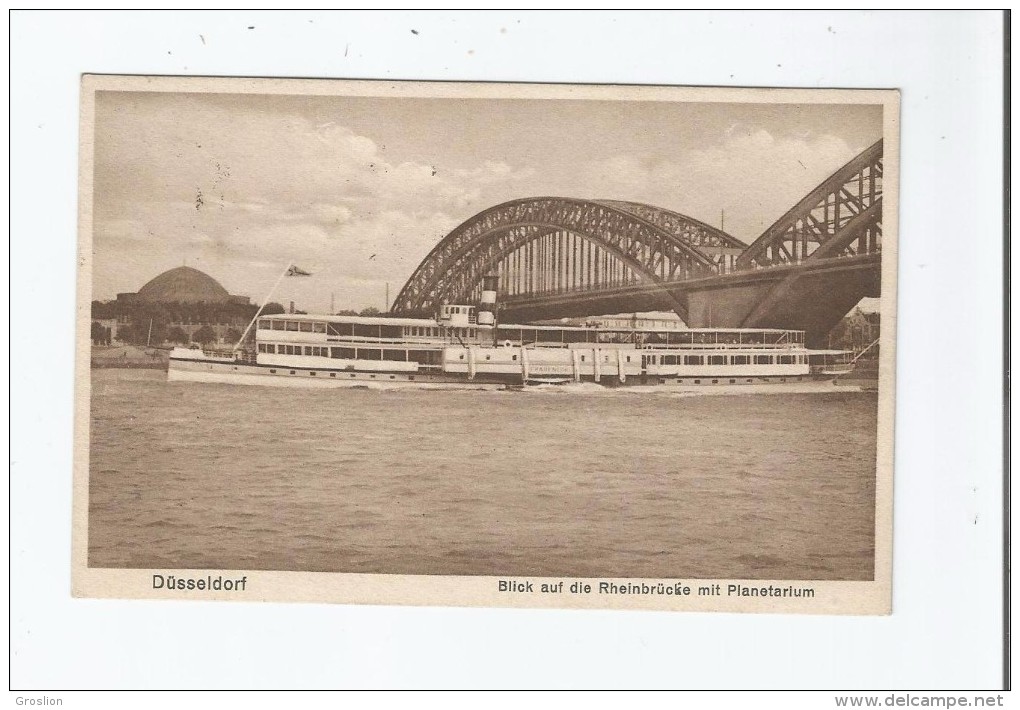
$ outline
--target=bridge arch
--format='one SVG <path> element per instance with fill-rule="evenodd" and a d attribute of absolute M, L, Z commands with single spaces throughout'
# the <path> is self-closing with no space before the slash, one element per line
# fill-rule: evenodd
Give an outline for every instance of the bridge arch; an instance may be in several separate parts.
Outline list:
<path fill-rule="evenodd" d="M 717 274 L 719 269 L 713 247 L 741 248 L 745 245 L 727 234 L 682 215 L 641 204 L 556 197 L 538 197 L 509 201 L 482 211 L 455 228 L 426 256 L 395 299 L 392 311 L 403 314 L 430 314 L 443 302 L 468 302 L 477 297 L 481 279 L 486 273 L 496 273 L 500 279 L 500 289 L 504 296 L 607 289 L 639 283 L 652 285 Z M 683 304 L 670 297 L 676 308 L 682 310 Z"/>
<path fill-rule="evenodd" d="M 810 259 L 830 258 L 846 255 L 855 256 L 880 252 L 883 161 L 883 141 L 879 140 L 840 168 L 797 203 L 756 239 L 737 260 L 737 269 L 751 269 L 802 263 Z"/>

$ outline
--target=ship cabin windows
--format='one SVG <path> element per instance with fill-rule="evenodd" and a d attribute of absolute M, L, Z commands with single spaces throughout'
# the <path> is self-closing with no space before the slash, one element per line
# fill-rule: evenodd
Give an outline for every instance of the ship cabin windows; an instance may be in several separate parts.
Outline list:
<path fill-rule="evenodd" d="M 446 331 L 447 338 L 453 341 L 465 340 L 475 340 L 477 337 L 477 329 L 473 328 L 457 327 L 448 327 Z"/>
<path fill-rule="evenodd" d="M 754 355 L 752 361 L 752 356 L 747 354 L 733 355 L 714 354 L 684 355 L 661 354 L 647 356 L 646 364 L 699 366 L 703 365 L 722 366 L 745 366 L 753 363 L 757 365 L 786 364 L 793 364 L 802 363 L 805 359 L 803 355 Z"/>
<path fill-rule="evenodd" d="M 351 337 L 376 340 L 381 339 L 402 339 L 406 334 L 407 329 L 398 325 L 389 325 L 353 323 L 332 323 L 323 324 L 325 331 L 316 330 L 315 332 L 325 332 L 328 336 L 337 337 Z"/>
<path fill-rule="evenodd" d="M 439 328 L 420 326 L 412 326 L 404 329 L 404 333 L 405 337 L 421 337 L 434 338 L 439 336 Z"/>
<path fill-rule="evenodd" d="M 327 333 L 327 323 L 322 321 L 299 321 L 270 318 L 259 318 L 257 325 L 258 330 L 269 330 L 314 333 Z"/>
<path fill-rule="evenodd" d="M 258 348 L 258 352 L 263 353 L 272 354 L 276 353 L 276 344 L 259 343 Z"/>
<path fill-rule="evenodd" d="M 407 350 L 408 362 L 415 362 L 422 366 L 429 367 L 437 367 L 441 365 L 441 351 L 435 350 Z"/>
<path fill-rule="evenodd" d="M 390 361 L 399 362 L 417 362 L 424 365 L 439 365 L 439 351 L 420 351 L 394 348 L 330 347 L 304 346 L 304 354 L 335 359 L 354 360 Z M 280 344 L 278 352 L 282 354 L 302 354 L 302 346 L 292 346 Z"/>
<path fill-rule="evenodd" d="M 452 325 L 464 325 L 475 324 L 477 321 L 477 310 L 475 306 L 457 305 L 449 305 L 445 304 L 440 307 L 439 320 Z"/>

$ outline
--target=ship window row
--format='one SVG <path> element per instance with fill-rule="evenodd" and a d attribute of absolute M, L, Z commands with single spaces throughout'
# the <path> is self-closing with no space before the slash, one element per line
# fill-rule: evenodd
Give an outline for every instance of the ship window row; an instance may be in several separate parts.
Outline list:
<path fill-rule="evenodd" d="M 719 332 L 608 330 L 596 329 L 540 329 L 500 325 L 497 338 L 524 344 L 535 343 L 627 343 L 679 345 L 737 344 L 762 345 L 803 342 L 804 334 L 799 331 L 765 331 Z M 431 326 L 374 325 L 355 323 L 338 323 L 319 321 L 301 321 L 272 318 L 259 318 L 258 325 L 259 330 L 269 330 L 310 333 L 324 333 L 332 336 L 395 339 L 406 337 L 441 337 L 444 332 L 442 328 Z M 477 333 L 476 328 L 448 328 L 445 332 L 453 337 L 474 338 Z"/>
<path fill-rule="evenodd" d="M 383 361 L 416 362 L 420 364 L 441 364 L 441 352 L 433 350 L 415 350 L 384 348 L 367 348 L 312 346 L 304 346 L 284 344 L 260 343 L 257 352 L 270 354 L 303 355 L 307 356 L 328 357 L 334 359 L 354 359 Z"/>
<path fill-rule="evenodd" d="M 471 339 L 475 338 L 477 330 L 473 328 L 454 327 L 447 329 L 451 338 L 467 338 Z"/>
<path fill-rule="evenodd" d="M 258 329 L 263 330 L 271 330 L 297 332 L 318 333 L 326 333 L 326 323 L 314 321 L 295 321 L 263 318 L 258 321 Z"/>
<path fill-rule="evenodd" d="M 398 325 L 366 324 L 356 323 L 338 323 L 318 321 L 298 321 L 264 318 L 259 320 L 258 329 L 265 330 L 312 333 L 318 333 L 341 337 L 356 337 L 390 339 L 398 339 L 405 336 L 405 327 Z M 430 331 L 428 335 L 439 336 L 439 328 L 418 328 L 419 332 Z"/>
<path fill-rule="evenodd" d="M 283 344 L 259 343 L 257 351 L 261 353 L 274 354 L 302 355 L 325 357 L 329 356 L 329 348 L 317 346 L 306 346 Z"/>
<path fill-rule="evenodd" d="M 437 327 L 416 326 L 412 326 L 405 329 L 406 335 L 409 337 L 440 337 L 442 331 Z"/>
<path fill-rule="evenodd" d="M 807 358 L 803 355 L 682 355 L 649 355 L 647 360 L 648 364 L 675 365 L 747 365 L 751 364 L 760 365 L 785 364 L 804 364 Z"/>
<path fill-rule="evenodd" d="M 798 331 L 757 331 L 723 332 L 604 330 L 600 329 L 541 329 L 511 326 L 498 326 L 498 338 L 524 344 L 537 343 L 611 343 L 622 344 L 635 343 L 649 345 L 763 345 L 799 343 L 803 342 L 804 334 Z"/>

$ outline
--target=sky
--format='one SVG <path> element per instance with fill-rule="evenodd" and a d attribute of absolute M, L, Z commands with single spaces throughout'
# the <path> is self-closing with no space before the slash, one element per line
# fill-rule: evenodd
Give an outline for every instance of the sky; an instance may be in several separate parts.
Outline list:
<path fill-rule="evenodd" d="M 315 276 L 286 279 L 271 299 L 313 312 L 327 310 L 334 296 L 336 308 L 384 308 L 387 283 L 391 300 L 430 249 L 456 226 L 486 208 L 508 200 L 536 196 L 631 200 L 668 208 L 719 227 L 724 214 L 725 230 L 749 243 L 831 173 L 882 136 L 881 106 L 694 103 L 519 99 L 442 99 L 118 92 L 96 94 L 95 134 L 93 298 L 105 300 L 135 290 L 162 271 L 185 264 L 209 273 L 230 291 L 260 303 L 290 261 Z"/>

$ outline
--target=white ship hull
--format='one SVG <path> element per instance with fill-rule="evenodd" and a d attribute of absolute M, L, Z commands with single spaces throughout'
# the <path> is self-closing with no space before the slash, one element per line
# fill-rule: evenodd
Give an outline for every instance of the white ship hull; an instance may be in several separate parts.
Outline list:
<path fill-rule="evenodd" d="M 597 329 L 562 326 L 493 326 L 451 325 L 436 320 L 284 314 L 259 318 L 254 345 L 245 353 L 207 353 L 195 347 L 174 349 L 169 358 L 169 380 L 225 384 L 246 384 L 310 388 L 437 388 L 486 389 L 592 384 L 608 387 L 664 388 L 695 392 L 714 387 L 745 391 L 833 391 L 836 374 L 826 363 L 812 362 L 812 356 L 832 354 L 827 351 L 808 351 L 803 345 L 802 333 L 776 330 L 693 330 L 678 332 Z"/>
<path fill-rule="evenodd" d="M 564 385 L 580 385 L 631 389 L 636 391 L 664 389 L 678 393 L 702 393 L 710 389 L 717 394 L 840 392 L 861 391 L 859 386 L 838 385 L 831 375 L 821 376 L 810 375 L 723 377 L 668 377 L 633 375 L 622 381 L 615 375 L 604 377 L 596 384 L 593 377 L 583 377 L 577 380 L 566 377 L 533 376 L 525 380 L 518 376 L 477 375 L 471 379 L 466 374 L 382 372 L 260 365 L 192 358 L 182 359 L 172 357 L 169 362 L 168 381 L 319 389 L 346 388 L 390 389 L 394 388 L 484 390 L 513 389 L 524 386 L 553 387 Z"/>

